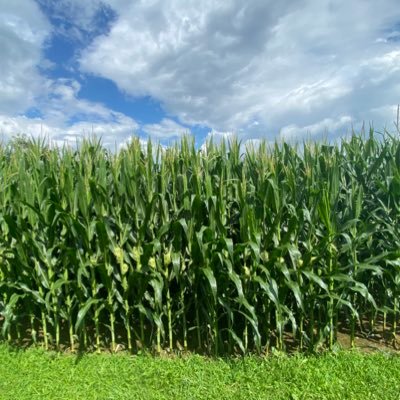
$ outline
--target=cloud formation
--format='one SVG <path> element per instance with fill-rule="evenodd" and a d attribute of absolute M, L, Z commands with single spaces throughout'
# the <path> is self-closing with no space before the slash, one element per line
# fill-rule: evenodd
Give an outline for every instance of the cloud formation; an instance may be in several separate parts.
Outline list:
<path fill-rule="evenodd" d="M 48 43 L 55 28 L 50 23 L 36 2 L 29 0 L 18 0 L 10 1 L 0 0 L 0 53 L 2 57 L 0 63 L 0 139 L 7 139 L 16 134 L 27 134 L 35 136 L 46 135 L 55 142 L 76 142 L 79 138 L 95 134 L 102 138 L 105 146 L 111 147 L 130 136 L 137 133 L 139 127 L 134 119 L 110 109 L 101 104 L 80 98 L 81 83 L 74 79 L 51 79 L 46 76 L 46 70 L 52 68 L 52 64 L 44 58 L 44 48 Z M 84 9 L 71 5 L 70 11 L 81 11 L 81 19 L 76 19 L 78 26 L 86 26 L 96 13 L 96 7 L 87 5 Z M 66 12 L 69 10 L 60 8 L 59 13 Z M 62 0 L 57 6 L 61 7 Z"/>
<path fill-rule="evenodd" d="M 11 117 L 7 115 L 0 115 L 0 142 L 7 141 L 16 135 L 23 135 L 27 134 L 34 137 L 42 137 L 48 139 L 51 143 L 62 146 L 63 144 L 74 145 L 84 138 L 90 138 L 95 137 L 101 140 L 103 146 L 112 150 L 119 148 L 120 144 L 126 141 L 131 137 L 137 134 L 137 125 L 134 120 L 120 113 L 115 113 L 112 120 L 94 123 L 80 121 L 67 125 L 59 125 L 42 118 L 31 118 L 24 116 Z"/>
<path fill-rule="evenodd" d="M 389 113 L 383 117 L 370 112 L 379 107 L 391 107 L 399 102 L 399 42 L 395 40 L 400 13 L 396 0 L 372 1 L 348 1 L 308 0 L 276 2 L 261 0 L 244 3 L 238 0 L 212 1 L 155 0 L 148 2 L 107 2 L 116 12 L 118 17 L 108 34 L 99 36 L 83 53 L 80 61 L 82 70 L 114 81 L 120 89 L 134 96 L 149 95 L 160 101 L 168 112 L 178 117 L 182 123 L 205 125 L 218 130 L 233 130 L 257 136 L 277 134 L 287 126 L 303 128 L 328 121 L 341 121 L 349 115 L 355 121 L 379 117 L 377 124 L 394 117 Z"/>
<path fill-rule="evenodd" d="M 79 136 L 86 132 L 97 131 L 106 136 L 107 143 L 124 142 L 133 132 L 165 141 L 174 140 L 193 126 L 208 127 L 211 136 L 229 136 L 231 132 L 245 140 L 264 138 L 271 140 L 278 136 L 292 141 L 308 137 L 318 139 L 329 134 L 331 138 L 348 133 L 352 127 L 360 127 L 363 121 L 374 123 L 375 127 L 391 126 L 400 100 L 400 12 L 398 0 L 366 1 L 350 0 L 308 0 L 290 1 L 254 0 L 247 2 L 236 0 L 151 0 L 147 1 L 109 0 L 12 0 L 0 0 L 0 133 L 7 134 L 12 131 L 52 132 L 57 140 Z M 149 96 L 163 107 L 164 115 L 160 121 L 138 125 L 133 114 L 129 116 L 82 96 L 81 83 L 89 76 L 106 78 L 115 83 L 124 95 L 136 97 Z M 79 60 L 67 77 L 55 78 L 48 73 L 54 66 L 45 56 L 45 49 L 57 35 L 64 35 L 77 45 L 74 58 Z"/>
<path fill-rule="evenodd" d="M 142 126 L 142 131 L 147 135 L 152 138 L 159 139 L 159 140 L 166 139 L 171 139 L 175 138 L 176 139 L 182 136 L 182 135 L 189 134 L 190 130 L 186 128 L 172 120 L 167 118 L 163 118 L 160 123 L 152 124 L 146 124 Z"/>
<path fill-rule="evenodd" d="M 44 80 L 38 69 L 43 64 L 42 48 L 49 34 L 50 25 L 35 2 L 20 0 L 7 1 L 0 0 L 0 52 L 1 56 L 0 67 L 0 113 L 10 113 L 19 112 L 35 105 L 35 100 L 40 93 Z"/>

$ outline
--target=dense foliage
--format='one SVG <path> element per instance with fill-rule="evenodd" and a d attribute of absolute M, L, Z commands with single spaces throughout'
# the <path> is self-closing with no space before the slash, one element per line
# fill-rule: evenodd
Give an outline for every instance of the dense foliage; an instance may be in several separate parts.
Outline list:
<path fill-rule="evenodd" d="M 136 139 L 118 153 L 110 153 L 94 141 L 83 142 L 78 149 L 55 149 L 40 141 L 19 140 L 0 146 L 0 329 L 5 340 L 28 338 L 48 346 L 68 346 L 100 349 L 105 346 L 115 350 L 118 343 L 133 351 L 143 347 L 158 350 L 190 349 L 214 354 L 282 349 L 289 342 L 300 349 L 313 349 L 322 344 L 332 349 L 338 329 L 349 329 L 352 345 L 356 331 L 373 332 L 379 320 L 395 341 L 400 285 L 400 139 L 387 133 L 379 137 L 371 131 L 368 135 L 355 135 L 337 145 L 306 143 L 298 147 L 283 143 L 268 147 L 266 143 L 245 150 L 236 140 L 216 146 L 209 142 L 206 150 L 198 150 L 188 137 L 172 148 L 155 147 L 149 142 L 146 149 Z"/>

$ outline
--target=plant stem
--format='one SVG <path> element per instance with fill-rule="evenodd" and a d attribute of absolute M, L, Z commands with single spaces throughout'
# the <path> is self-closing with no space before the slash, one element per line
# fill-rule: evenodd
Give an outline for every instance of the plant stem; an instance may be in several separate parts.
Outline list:
<path fill-rule="evenodd" d="M 172 353 L 173 347 L 173 339 L 172 322 L 172 318 L 171 301 L 170 290 L 168 286 L 167 293 L 167 306 L 168 326 L 169 345 L 169 349 Z"/>
<path fill-rule="evenodd" d="M 181 295 L 182 315 L 183 333 L 183 337 L 184 349 L 186 352 L 188 347 L 187 338 L 187 327 L 186 312 L 184 294 L 184 290 L 182 286 L 181 287 Z"/>

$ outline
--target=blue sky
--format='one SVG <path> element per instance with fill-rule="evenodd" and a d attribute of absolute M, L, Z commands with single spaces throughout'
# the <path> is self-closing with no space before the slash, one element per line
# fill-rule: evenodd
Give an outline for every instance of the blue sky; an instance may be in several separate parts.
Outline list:
<path fill-rule="evenodd" d="M 400 102 L 400 10 L 397 0 L 366 1 L 352 0 L 284 0 L 280 1 L 256 0 L 245 2 L 237 0 L 141 0 L 0 0 L 0 135 L 6 138 L 18 133 L 47 136 L 57 143 L 75 142 L 77 138 L 94 133 L 109 147 L 122 146 L 135 134 L 143 138 L 150 137 L 165 144 L 171 143 L 190 131 L 200 146 L 207 137 L 223 138 L 234 134 L 244 141 L 282 138 L 290 140 L 337 138 L 371 123 L 379 130 L 393 130 L 397 106 Z"/>

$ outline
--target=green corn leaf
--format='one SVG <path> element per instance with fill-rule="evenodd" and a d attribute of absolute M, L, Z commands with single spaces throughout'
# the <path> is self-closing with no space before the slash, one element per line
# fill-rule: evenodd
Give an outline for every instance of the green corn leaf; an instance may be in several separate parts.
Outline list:
<path fill-rule="evenodd" d="M 79 331 L 85 318 L 91 307 L 99 303 L 99 299 L 90 299 L 79 309 L 75 325 L 75 331 Z"/>
<path fill-rule="evenodd" d="M 214 304 L 217 300 L 217 282 L 213 272 L 210 267 L 206 267 L 201 269 L 208 282 L 210 287 L 214 302 Z"/>
<path fill-rule="evenodd" d="M 328 286 L 318 275 L 311 271 L 303 270 L 301 270 L 301 273 L 306 276 L 309 280 L 314 282 L 326 292 L 328 292 Z"/>

